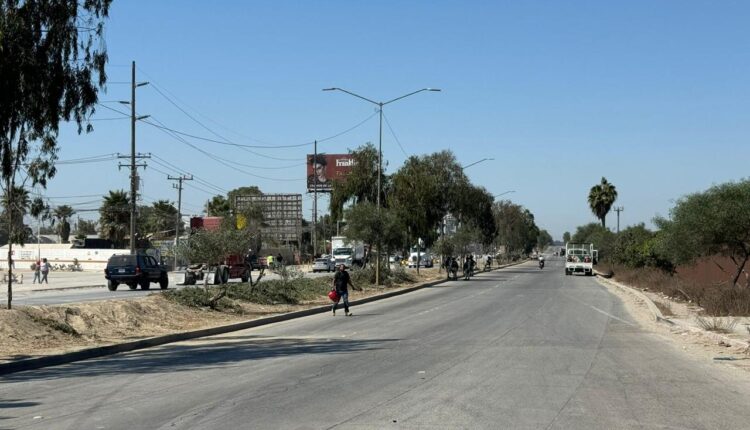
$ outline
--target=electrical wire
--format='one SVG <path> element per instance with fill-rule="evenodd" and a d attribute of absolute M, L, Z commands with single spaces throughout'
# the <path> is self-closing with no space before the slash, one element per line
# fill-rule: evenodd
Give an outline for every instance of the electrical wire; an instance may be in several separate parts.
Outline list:
<path fill-rule="evenodd" d="M 387 126 L 395 140 L 404 155 L 408 158 L 409 156 L 402 145 L 400 141 L 396 135 L 387 117 L 384 113 L 383 116 L 387 125 Z"/>

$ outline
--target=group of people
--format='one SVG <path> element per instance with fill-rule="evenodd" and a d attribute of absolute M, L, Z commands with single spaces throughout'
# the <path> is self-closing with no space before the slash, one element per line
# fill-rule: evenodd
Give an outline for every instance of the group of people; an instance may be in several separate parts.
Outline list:
<path fill-rule="evenodd" d="M 48 283 L 48 276 L 50 269 L 50 265 L 47 258 L 42 258 L 40 262 L 38 259 L 35 263 L 33 268 L 34 272 L 33 284 L 37 283 L 37 280 L 40 284 L 43 283 Z"/>
<path fill-rule="evenodd" d="M 460 266 L 457 258 L 449 255 L 444 262 L 444 266 L 446 270 L 448 279 L 458 280 L 458 270 Z M 477 263 L 473 255 L 470 254 L 465 256 L 462 267 L 463 271 L 463 279 L 468 280 L 474 273 Z M 489 270 L 491 267 L 491 256 L 487 256 L 485 264 L 485 270 Z"/>

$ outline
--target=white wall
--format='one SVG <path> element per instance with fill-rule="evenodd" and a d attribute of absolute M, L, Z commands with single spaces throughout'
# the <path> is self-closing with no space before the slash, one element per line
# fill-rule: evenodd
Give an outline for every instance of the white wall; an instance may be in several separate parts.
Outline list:
<path fill-rule="evenodd" d="M 107 261 L 109 257 L 115 254 L 129 254 L 129 249 L 92 249 L 70 248 L 70 244 L 43 244 L 39 247 L 35 244 L 30 244 L 25 246 L 13 245 L 13 258 L 16 269 L 29 269 L 31 264 L 35 262 L 39 257 L 43 258 L 47 258 L 50 264 L 73 264 L 73 259 L 77 258 L 79 263 L 84 270 L 103 270 L 106 266 Z M 8 245 L 0 247 L 0 268 L 7 269 L 7 253 Z"/>

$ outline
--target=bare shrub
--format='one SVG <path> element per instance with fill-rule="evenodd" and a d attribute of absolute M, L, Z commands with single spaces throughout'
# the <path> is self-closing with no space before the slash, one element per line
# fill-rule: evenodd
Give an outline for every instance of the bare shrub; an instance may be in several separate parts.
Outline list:
<path fill-rule="evenodd" d="M 716 318 L 718 317 L 705 318 L 697 315 L 696 319 L 697 323 L 705 330 L 710 331 L 721 333 L 732 333 L 737 323 L 737 320 L 733 318 Z"/>

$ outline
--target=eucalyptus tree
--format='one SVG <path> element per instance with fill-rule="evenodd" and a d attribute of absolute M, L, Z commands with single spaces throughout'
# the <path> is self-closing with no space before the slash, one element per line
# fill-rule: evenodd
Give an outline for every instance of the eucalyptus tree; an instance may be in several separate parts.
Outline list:
<path fill-rule="evenodd" d="M 363 202 L 369 202 L 373 203 L 377 201 L 378 152 L 374 145 L 367 143 L 350 152 L 354 161 L 354 166 L 345 181 L 333 181 L 330 202 L 330 211 L 333 221 L 340 221 L 343 217 L 343 205 L 350 201 L 356 204 Z M 385 202 L 386 190 L 390 187 L 388 175 L 382 175 L 381 202 Z"/>
<path fill-rule="evenodd" d="M 602 227 L 606 227 L 605 219 L 617 198 L 618 194 L 615 186 L 607 181 L 605 177 L 602 177 L 601 182 L 593 186 L 589 191 L 588 200 L 589 207 L 593 213 L 601 222 Z"/>
<path fill-rule="evenodd" d="M 54 176 L 58 149 L 57 141 L 60 121 L 75 121 L 79 132 L 93 130 L 89 120 L 98 100 L 98 92 L 106 83 L 105 64 L 107 60 L 106 46 L 103 42 L 104 22 L 108 15 L 111 0 L 5 0 L 0 3 L 0 92 L 2 99 L 0 107 L 0 183 L 8 200 L 16 202 L 15 190 L 18 185 L 46 187 L 47 181 Z M 12 243 L 8 250 L 8 309 L 12 301 L 12 268 L 10 264 L 12 252 Z M 10 237 L 14 236 L 13 223 L 9 218 Z M 43 204 L 37 203 L 35 207 L 42 208 Z"/>

